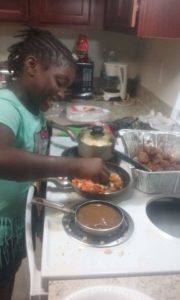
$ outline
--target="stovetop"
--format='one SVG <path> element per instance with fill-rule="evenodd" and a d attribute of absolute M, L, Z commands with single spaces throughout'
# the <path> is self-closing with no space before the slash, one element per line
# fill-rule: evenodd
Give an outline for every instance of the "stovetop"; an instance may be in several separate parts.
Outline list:
<path fill-rule="evenodd" d="M 138 117 L 123 117 L 125 118 L 116 119 L 115 121 L 109 122 L 108 123 L 108 124 L 111 128 L 114 133 L 122 129 L 133 129 L 150 130 L 155 130 L 147 123 L 143 123 L 145 122 L 140 121 Z"/>
<path fill-rule="evenodd" d="M 130 187 L 116 199 L 112 200 L 112 203 L 122 208 L 130 217 L 134 225 L 134 230 L 127 240 L 111 247 L 95 247 L 84 244 L 74 238 L 64 229 L 63 222 L 63 214 L 47 207 L 45 213 L 44 227 L 42 257 L 41 274 L 44 280 L 60 279 L 93 278 L 121 276 L 151 275 L 180 273 L 180 262 L 179 258 L 180 248 L 180 239 L 172 236 L 166 233 L 154 225 L 147 216 L 146 207 L 154 195 L 146 194 L 135 189 L 132 182 Z M 56 201 L 63 205 L 71 207 L 86 200 L 73 192 L 61 192 L 50 182 L 47 189 L 47 199 L 51 201 Z M 53 137 L 51 142 L 50 153 L 53 155 L 59 155 L 68 147 L 77 146 L 68 138 Z M 130 172 L 129 168 L 125 163 L 121 163 L 121 166 Z M 121 151 L 123 150 L 120 142 L 115 146 Z"/>
<path fill-rule="evenodd" d="M 132 219 L 129 214 L 122 209 L 120 210 L 123 212 L 124 218 L 124 223 L 121 229 L 120 229 L 114 234 L 108 236 L 108 235 L 103 237 L 101 236 L 93 236 L 92 234 L 88 234 L 81 230 L 79 226 L 76 224 L 75 220 L 74 215 L 70 214 L 65 214 L 62 220 L 62 222 L 64 229 L 68 235 L 83 244 L 89 246 L 100 248 L 113 247 L 118 245 L 121 244 L 129 239 L 133 232 L 134 226 Z"/>

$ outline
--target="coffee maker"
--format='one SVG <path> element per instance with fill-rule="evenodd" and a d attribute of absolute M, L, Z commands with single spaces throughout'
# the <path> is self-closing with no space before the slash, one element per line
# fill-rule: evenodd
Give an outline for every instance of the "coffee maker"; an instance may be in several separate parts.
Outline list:
<path fill-rule="evenodd" d="M 103 96 L 104 100 L 109 100 L 115 98 L 119 99 L 120 100 L 126 100 L 127 94 L 127 64 L 122 63 L 118 62 L 105 62 L 104 65 L 104 77 Z"/>

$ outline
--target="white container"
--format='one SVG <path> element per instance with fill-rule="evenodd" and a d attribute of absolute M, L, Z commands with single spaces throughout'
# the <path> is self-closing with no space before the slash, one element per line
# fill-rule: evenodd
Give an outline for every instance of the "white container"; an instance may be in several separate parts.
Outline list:
<path fill-rule="evenodd" d="M 127 89 L 127 64 L 125 64 L 118 62 L 106 62 L 104 63 L 105 71 L 106 75 L 110 77 L 116 77 L 116 75 L 119 79 L 119 83 L 117 87 L 120 91 L 120 94 L 119 94 L 123 101 L 124 100 L 126 99 Z"/>

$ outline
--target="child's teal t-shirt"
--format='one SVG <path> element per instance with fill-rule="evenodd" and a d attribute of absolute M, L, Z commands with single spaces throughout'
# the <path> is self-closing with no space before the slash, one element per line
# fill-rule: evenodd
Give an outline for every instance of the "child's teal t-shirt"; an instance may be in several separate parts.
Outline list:
<path fill-rule="evenodd" d="M 44 116 L 41 113 L 37 116 L 34 115 L 27 110 L 10 90 L 0 90 L 0 124 L 3 124 L 10 128 L 13 132 L 15 137 L 16 147 L 25 150 L 29 152 L 34 152 L 42 154 L 45 154 L 46 150 L 47 142 L 47 133 Z M 25 202 L 24 200 L 26 197 L 28 189 L 31 183 L 29 182 L 20 182 L 5 180 L 0 180 L 0 215 L 14 216 L 24 212 Z M 26 169 L 23 170 L 26 172 Z"/>
<path fill-rule="evenodd" d="M 16 148 L 19 148 L 29 152 L 35 152 L 41 154 L 45 154 L 47 146 L 48 138 L 46 124 L 44 117 L 42 113 L 36 116 L 29 112 L 17 98 L 14 93 L 7 89 L 2 89 L 0 92 L 0 125 L 2 124 L 8 127 L 13 133 L 15 137 L 15 143 Z M 9 239 L 11 235 L 16 235 L 10 228 L 15 228 L 13 221 L 19 217 L 24 218 L 27 193 L 31 182 L 22 182 L 6 180 L 0 180 L 0 246 Z M 26 169 L 23 171 L 26 172 Z"/>

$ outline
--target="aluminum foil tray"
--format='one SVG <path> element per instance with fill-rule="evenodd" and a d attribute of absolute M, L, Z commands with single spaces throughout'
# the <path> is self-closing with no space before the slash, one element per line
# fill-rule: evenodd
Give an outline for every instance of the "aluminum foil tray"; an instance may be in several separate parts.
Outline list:
<path fill-rule="evenodd" d="M 125 149 L 125 153 L 129 155 L 129 157 L 134 158 L 141 149 L 146 145 L 150 146 L 151 145 L 156 147 L 160 149 L 165 153 L 173 155 L 176 158 L 180 159 L 180 132 L 168 132 L 141 130 L 137 130 L 125 129 L 120 131 L 119 132 Z M 165 194 L 163 193 L 172 194 L 180 194 L 180 171 L 168 171 L 148 172 L 139 170 L 132 167 L 132 175 L 135 182 L 136 188 L 146 193 L 156 193 Z"/>

